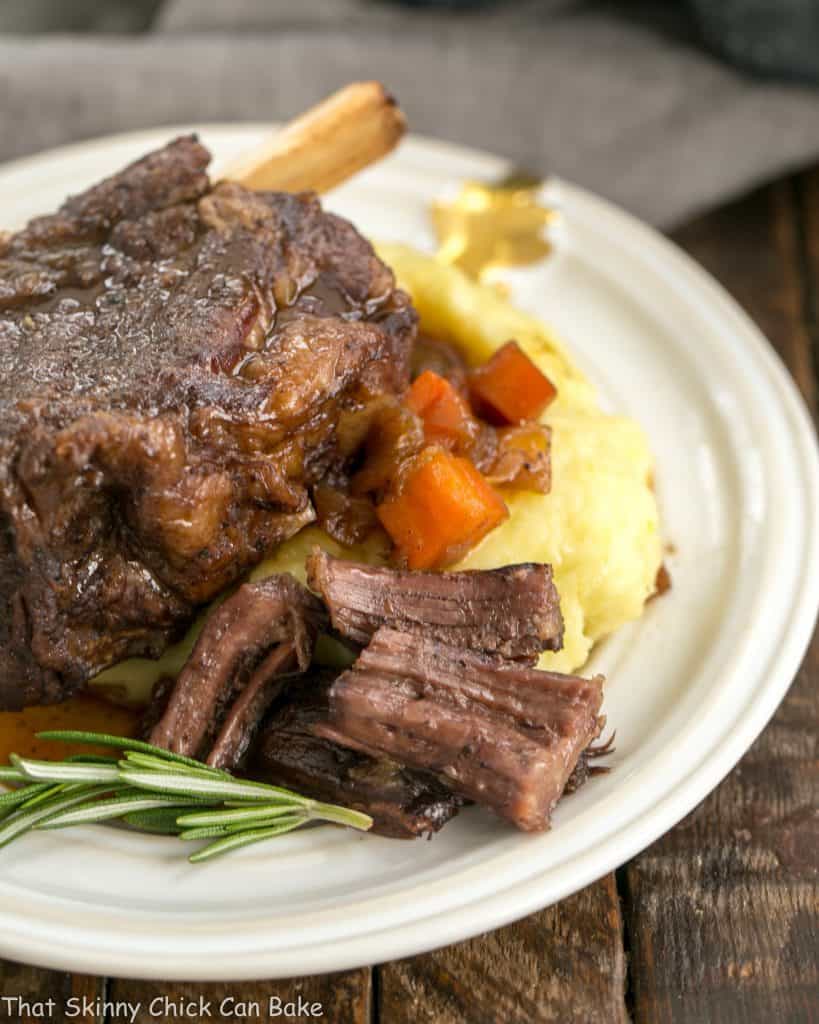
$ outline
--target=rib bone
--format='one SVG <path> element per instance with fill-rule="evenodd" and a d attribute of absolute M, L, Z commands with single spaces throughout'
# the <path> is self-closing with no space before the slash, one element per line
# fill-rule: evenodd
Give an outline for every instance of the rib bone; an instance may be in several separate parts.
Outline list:
<path fill-rule="evenodd" d="M 360 170 L 389 153 L 405 133 L 406 123 L 403 113 L 381 83 L 371 81 L 350 84 L 295 119 L 270 139 L 237 158 L 222 171 L 222 178 L 238 182 L 250 190 L 305 191 L 325 192 L 346 180 Z"/>

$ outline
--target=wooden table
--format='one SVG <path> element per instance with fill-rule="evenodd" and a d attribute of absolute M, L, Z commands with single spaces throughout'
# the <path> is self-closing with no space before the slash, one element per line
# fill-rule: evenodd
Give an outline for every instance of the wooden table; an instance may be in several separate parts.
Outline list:
<path fill-rule="evenodd" d="M 56 999 L 58 1009 L 51 1017 L 23 1018 L 0 1007 L 0 1022 L 36 1019 L 102 1024 L 125 1018 L 91 1012 L 68 1018 L 60 1008 L 70 994 L 142 1003 L 138 1022 L 161 1019 L 147 1012 L 153 997 L 203 996 L 214 1001 L 212 1021 L 247 1019 L 214 1009 L 223 996 L 266 1004 L 269 996 L 322 1002 L 325 1021 L 400 1024 L 477 1024 L 665 1022 L 692 1024 L 792 1024 L 819 1019 L 819 640 L 815 638 L 798 677 L 775 718 L 729 777 L 685 820 L 633 861 L 562 903 L 488 935 L 419 957 L 329 976 L 257 983 L 166 984 L 73 976 L 0 961 L 0 994 Z M 816 417 L 819 328 L 819 169 L 775 184 L 677 231 L 673 237 L 733 292 L 779 351 Z"/>

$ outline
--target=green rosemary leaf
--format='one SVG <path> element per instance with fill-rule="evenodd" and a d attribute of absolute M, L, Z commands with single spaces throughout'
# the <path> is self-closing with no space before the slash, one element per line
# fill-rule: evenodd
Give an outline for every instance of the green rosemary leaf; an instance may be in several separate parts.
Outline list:
<path fill-rule="evenodd" d="M 181 803 L 176 798 L 162 795 L 150 795 L 145 792 L 126 791 L 104 800 L 95 799 L 87 804 L 54 814 L 35 826 L 43 830 L 69 827 L 75 825 L 96 823 L 116 819 L 124 816 L 128 812 L 158 809 Z M 200 801 L 190 801 L 191 806 L 201 805 Z"/>
<path fill-rule="evenodd" d="M 50 785 L 49 789 L 33 796 L 19 807 L 20 812 L 26 811 L 39 806 L 47 802 L 51 803 L 60 798 L 73 795 L 84 795 L 92 799 L 99 788 L 89 783 L 63 783 Z M 117 791 L 117 786 L 106 786 L 104 791 L 109 792 Z"/>
<path fill-rule="evenodd" d="M 194 840 L 252 832 L 256 832 L 274 827 L 281 830 L 289 830 L 289 826 L 303 824 L 310 820 L 308 816 L 302 812 L 296 812 L 283 816 L 276 816 L 268 818 L 258 819 L 251 823 L 247 822 L 225 825 L 214 825 L 185 829 L 180 832 L 179 838 L 185 840 Z"/>
<path fill-rule="evenodd" d="M 228 834 L 227 829 L 215 826 L 181 830 L 178 836 L 182 840 L 197 840 L 219 836 L 224 836 Z"/>
<path fill-rule="evenodd" d="M 119 769 L 114 765 L 83 764 L 43 761 L 24 758 L 11 754 L 11 761 L 27 778 L 36 781 L 65 782 L 116 783 L 119 778 Z"/>
<path fill-rule="evenodd" d="M 48 740 L 76 744 L 87 744 L 97 746 L 111 747 L 124 751 L 133 751 L 156 755 L 164 759 L 198 768 L 202 768 L 202 763 L 191 758 L 176 754 L 140 740 L 100 733 L 70 730 L 49 730 L 37 734 L 38 738 Z"/>
<path fill-rule="evenodd" d="M 304 806 L 312 803 L 308 799 L 283 790 L 279 792 L 273 788 L 260 784 L 234 779 L 201 778 L 186 774 L 175 775 L 143 770 L 122 769 L 119 774 L 122 781 L 139 788 L 190 796 L 209 797 L 216 802 L 228 799 L 243 799 L 254 802 L 275 802 L 283 801 Z"/>
<path fill-rule="evenodd" d="M 194 775 L 201 777 L 227 779 L 232 779 L 229 773 L 201 764 L 195 768 L 191 766 L 165 760 L 155 756 L 130 751 L 125 754 L 125 759 L 118 762 L 120 768 L 146 768 L 167 773 L 171 772 Z"/>
<path fill-rule="evenodd" d="M 82 786 L 89 785 L 82 783 L 68 784 L 36 783 L 25 788 L 29 791 L 29 797 L 19 807 L 20 810 L 27 810 L 64 793 L 68 793 L 77 792 Z M 37 791 L 33 791 L 35 786 L 39 787 Z M 44 786 L 44 789 L 39 789 L 40 786 Z"/>
<path fill-rule="evenodd" d="M 217 809 L 187 813 L 178 819 L 178 824 L 187 828 L 216 825 L 230 825 L 243 822 L 248 822 L 252 823 L 260 819 L 286 816 L 294 813 L 294 808 L 290 805 L 277 805 L 267 804 L 257 807 L 248 808 L 246 804 L 240 809 Z"/>
<path fill-rule="evenodd" d="M 175 804 L 161 809 L 145 811 L 133 811 L 123 816 L 122 821 L 126 824 L 141 831 L 165 835 L 178 835 L 181 830 L 176 823 L 176 819 L 180 812 L 184 809 L 184 805 Z"/>
<path fill-rule="evenodd" d="M 33 809 L 23 811 L 19 811 L 8 818 L 0 826 L 0 847 L 4 846 L 33 827 L 37 823 L 49 815 L 58 811 L 65 810 L 88 799 L 90 795 L 101 795 L 110 791 L 110 787 L 104 786 L 97 787 L 82 787 L 82 792 L 74 791 L 68 794 L 62 793 L 52 801 L 48 801 Z"/>
<path fill-rule="evenodd" d="M 252 823 L 238 823 L 224 826 L 223 831 L 227 834 L 235 834 L 282 826 L 288 825 L 292 823 L 305 824 L 311 820 L 308 814 L 298 812 L 285 816 L 274 816 L 267 818 L 259 819 Z"/>
<path fill-rule="evenodd" d="M 335 805 L 318 802 L 312 802 L 310 809 L 310 816 L 315 819 L 341 824 L 358 830 L 367 831 L 372 827 L 373 821 L 372 817 L 364 813 L 351 809 Z"/>
<path fill-rule="evenodd" d="M 0 810 L 8 807 L 12 807 L 25 802 L 38 793 L 51 789 L 53 784 L 45 782 L 43 783 L 32 783 L 16 790 L 5 792 L 0 795 Z"/>
<path fill-rule="evenodd" d="M 65 762 L 74 763 L 89 764 L 117 765 L 117 758 L 102 755 L 86 754 L 75 754 L 64 758 Z"/>
<path fill-rule="evenodd" d="M 297 821 L 260 830 L 246 831 L 216 839 L 216 841 L 206 846 L 189 857 L 190 863 L 199 863 L 239 848 L 270 839 L 299 827 L 303 823 L 304 818 Z"/>
<path fill-rule="evenodd" d="M 289 789 L 267 783 L 244 779 L 239 779 L 227 773 L 227 778 L 240 783 L 254 793 L 259 792 L 259 799 L 277 803 L 282 802 L 296 802 L 305 806 L 315 802 L 311 799 Z M 224 801 L 226 807 L 234 806 L 238 808 L 243 808 L 247 806 L 244 800 L 232 798 Z"/>

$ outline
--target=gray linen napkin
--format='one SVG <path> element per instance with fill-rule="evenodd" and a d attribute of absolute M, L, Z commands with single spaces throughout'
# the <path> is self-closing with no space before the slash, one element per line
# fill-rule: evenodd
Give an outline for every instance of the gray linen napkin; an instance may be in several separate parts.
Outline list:
<path fill-rule="evenodd" d="M 380 78 L 398 96 L 415 131 L 495 151 L 533 171 L 557 173 L 608 196 L 650 221 L 666 228 L 763 180 L 815 159 L 819 151 L 819 94 L 811 88 L 756 80 L 727 66 L 650 17 L 625 17 L 611 4 L 545 0 L 521 0 L 467 15 L 410 10 L 363 0 L 233 0 L 171 0 L 163 8 L 153 34 L 126 37 L 78 36 L 0 37 L 0 158 L 12 157 L 71 140 L 146 126 L 195 121 L 285 119 L 352 78 Z M 639 8 L 662 16 L 662 3 Z"/>

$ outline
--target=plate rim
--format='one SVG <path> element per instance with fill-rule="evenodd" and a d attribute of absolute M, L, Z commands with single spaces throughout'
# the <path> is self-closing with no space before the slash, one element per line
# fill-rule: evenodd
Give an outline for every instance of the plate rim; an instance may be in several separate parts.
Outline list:
<path fill-rule="evenodd" d="M 419 918 L 404 926 L 368 929 L 352 937 L 331 938 L 285 950 L 260 948 L 252 954 L 220 947 L 215 970 L 200 949 L 151 954 L 111 948 L 108 932 L 91 930 L 97 941 L 71 946 L 54 941 L 55 935 L 22 928 L 19 915 L 0 905 L 0 955 L 48 967 L 163 980 L 238 980 L 333 971 L 418 953 L 501 926 L 577 891 L 634 856 L 675 824 L 721 782 L 767 724 L 792 683 L 813 632 L 819 600 L 819 449 L 811 417 L 784 363 L 756 325 L 717 280 L 667 238 L 616 205 L 572 184 L 559 182 L 566 204 L 585 210 L 662 255 L 666 265 L 677 270 L 681 283 L 707 297 L 707 309 L 750 345 L 767 383 L 773 385 L 781 426 L 794 443 L 793 455 L 802 473 L 807 548 L 790 606 L 792 613 L 772 673 L 751 691 L 732 731 L 717 749 L 711 749 L 674 785 L 655 798 L 638 823 L 628 818 L 621 827 L 585 847 L 561 882 L 560 864 L 496 890 L 488 897 L 474 897 L 459 908 Z M 172 125 L 110 135 L 64 146 L 0 165 L 1 175 L 144 137 L 155 137 L 157 132 L 197 131 L 205 135 L 226 132 L 270 130 L 273 126 L 252 121 L 188 126 Z M 407 140 L 414 153 L 484 162 L 496 167 L 503 159 L 484 151 L 414 135 Z M 173 938 L 194 943 L 195 936 L 208 929 L 181 925 Z M 76 921 L 62 928 L 77 940 Z M 127 927 L 117 935 L 127 941 Z"/>

